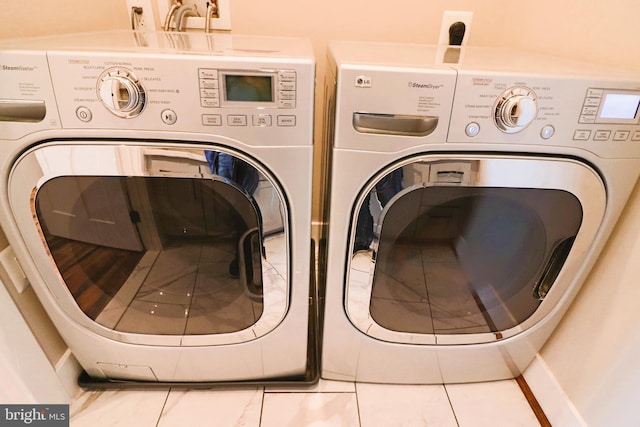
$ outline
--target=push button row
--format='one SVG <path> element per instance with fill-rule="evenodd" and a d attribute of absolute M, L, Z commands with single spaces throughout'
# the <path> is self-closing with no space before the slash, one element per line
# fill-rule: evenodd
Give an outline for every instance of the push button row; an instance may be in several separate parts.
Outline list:
<path fill-rule="evenodd" d="M 595 123 L 597 115 L 598 110 L 604 93 L 604 89 L 589 88 L 586 95 L 581 114 L 579 118 L 579 123 L 590 124 Z"/>
<path fill-rule="evenodd" d="M 216 108 L 220 107 L 218 69 L 204 69 L 202 68 L 198 70 L 199 77 L 200 99 L 201 106 L 207 108 Z"/>
<path fill-rule="evenodd" d="M 278 71 L 278 108 L 286 108 L 291 109 L 296 107 L 296 85 L 297 77 L 295 71 Z"/>
<path fill-rule="evenodd" d="M 272 116 L 263 114 L 250 115 L 251 125 L 255 127 L 269 127 L 273 125 Z M 226 115 L 226 124 L 229 126 L 248 126 L 249 123 L 247 115 L 237 114 Z M 222 126 L 224 123 L 222 114 L 202 114 L 202 124 L 206 126 Z M 276 125 L 280 127 L 292 127 L 296 126 L 296 115 L 278 115 L 276 118 Z"/>
<path fill-rule="evenodd" d="M 627 141 L 629 138 L 633 141 L 640 141 L 640 130 L 631 131 L 629 130 L 619 130 L 615 131 L 607 130 L 597 130 L 593 132 L 593 141 L 607 141 L 611 140 L 616 142 L 623 141 Z M 592 130 L 576 130 L 574 133 L 573 139 L 577 141 L 587 141 L 591 139 L 592 135 Z"/>

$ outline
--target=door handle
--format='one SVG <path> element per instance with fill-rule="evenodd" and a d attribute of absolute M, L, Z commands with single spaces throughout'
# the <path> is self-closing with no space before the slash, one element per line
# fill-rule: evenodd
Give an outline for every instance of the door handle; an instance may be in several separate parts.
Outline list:
<path fill-rule="evenodd" d="M 41 100 L 26 100 L 0 99 L 0 121 L 13 122 L 20 122 L 33 123 L 42 121 L 46 115 L 46 109 L 45 102 Z"/>
<path fill-rule="evenodd" d="M 358 112 L 353 112 L 353 126 L 359 132 L 364 133 L 409 136 L 426 136 L 432 133 L 438 125 L 438 116 L 401 115 L 391 114 L 382 114 Z"/>
<path fill-rule="evenodd" d="M 562 240 L 556 247 L 555 247 L 543 272 L 540 278 L 536 283 L 533 292 L 533 296 L 540 301 L 544 299 L 550 290 L 563 266 L 575 240 L 574 236 Z"/>

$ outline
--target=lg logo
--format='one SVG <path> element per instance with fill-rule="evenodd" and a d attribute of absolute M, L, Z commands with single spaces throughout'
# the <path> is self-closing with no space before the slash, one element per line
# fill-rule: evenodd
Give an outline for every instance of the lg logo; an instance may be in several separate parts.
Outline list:
<path fill-rule="evenodd" d="M 368 88 L 372 87 L 372 80 L 370 77 L 366 76 L 356 76 L 355 81 L 355 86 L 357 87 Z"/>

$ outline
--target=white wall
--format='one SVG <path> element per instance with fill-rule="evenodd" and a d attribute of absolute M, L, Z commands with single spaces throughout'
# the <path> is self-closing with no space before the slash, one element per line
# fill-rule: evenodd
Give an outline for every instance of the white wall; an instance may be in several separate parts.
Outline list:
<path fill-rule="evenodd" d="M 637 35 L 638 26 L 640 22 L 640 3 L 636 0 L 613 0 L 609 1 L 587 0 L 570 0 L 566 1 L 550 0 L 539 0 L 534 2 L 501 2 L 508 10 L 507 15 L 510 19 L 506 20 L 503 29 L 503 43 L 530 49 L 615 65 L 640 70 L 640 42 Z"/>
<path fill-rule="evenodd" d="M 26 1 L 0 0 L 0 39 L 49 35 L 122 28 L 128 28 L 128 19 L 124 0 L 89 1 L 75 0 L 30 0 Z"/>
<path fill-rule="evenodd" d="M 361 39 L 429 43 L 436 43 L 443 10 L 470 10 L 475 13 L 468 43 L 475 45 L 493 45 L 518 47 L 632 68 L 640 71 L 640 39 L 637 34 L 640 23 L 640 3 L 636 0 L 566 0 L 539 0 L 535 2 L 508 2 L 500 0 L 399 0 L 392 2 L 377 0 L 286 0 L 252 1 L 232 0 L 232 26 L 239 33 L 311 37 L 318 60 L 318 83 L 322 86 L 326 41 L 333 39 Z M 640 353 L 640 334 L 636 333 L 640 322 L 640 250 L 640 196 L 637 191 L 630 206 L 585 287 L 560 327 L 541 353 L 542 359 L 587 424 L 595 426 L 640 424 L 639 406 L 636 389 L 640 388 L 640 369 L 636 368 Z M 0 38 L 128 27 L 128 20 L 123 0 L 113 0 L 104 2 L 33 0 L 28 3 L 11 0 L 0 0 Z M 321 123 L 322 98 L 317 103 L 318 136 Z"/>
<path fill-rule="evenodd" d="M 70 397 L 75 393 L 71 387 L 65 388 L 65 381 L 60 380 L 53 366 L 50 364 L 10 296 L 5 287 L 0 286 L 0 385 L 0 401 L 4 404 L 69 403 Z"/>
<path fill-rule="evenodd" d="M 588 426 L 640 426 L 640 212 L 640 193 L 637 189 L 613 236 L 568 314 L 541 353 L 542 359 Z"/>

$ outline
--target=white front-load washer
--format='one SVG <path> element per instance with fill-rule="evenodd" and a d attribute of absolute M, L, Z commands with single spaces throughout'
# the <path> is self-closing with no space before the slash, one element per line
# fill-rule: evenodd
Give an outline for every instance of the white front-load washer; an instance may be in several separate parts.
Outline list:
<path fill-rule="evenodd" d="M 640 81 L 639 76 L 601 67 L 518 51 L 484 48 L 451 48 L 359 42 L 337 42 L 330 44 L 326 88 L 329 95 L 326 127 L 331 159 L 326 283 L 321 294 L 323 305 L 322 378 L 390 383 L 454 383 L 514 378 L 523 372 L 552 332 L 575 297 L 621 213 L 640 173 Z"/>
<path fill-rule="evenodd" d="M 310 253 L 312 138 L 315 65 L 310 42 L 300 39 L 177 33 L 134 33 L 125 31 L 6 42 L 0 48 L 0 149 L 1 225 L 21 265 L 49 316 L 90 378 L 160 382 L 211 382 L 307 379 L 314 354 L 312 331 Z"/>

